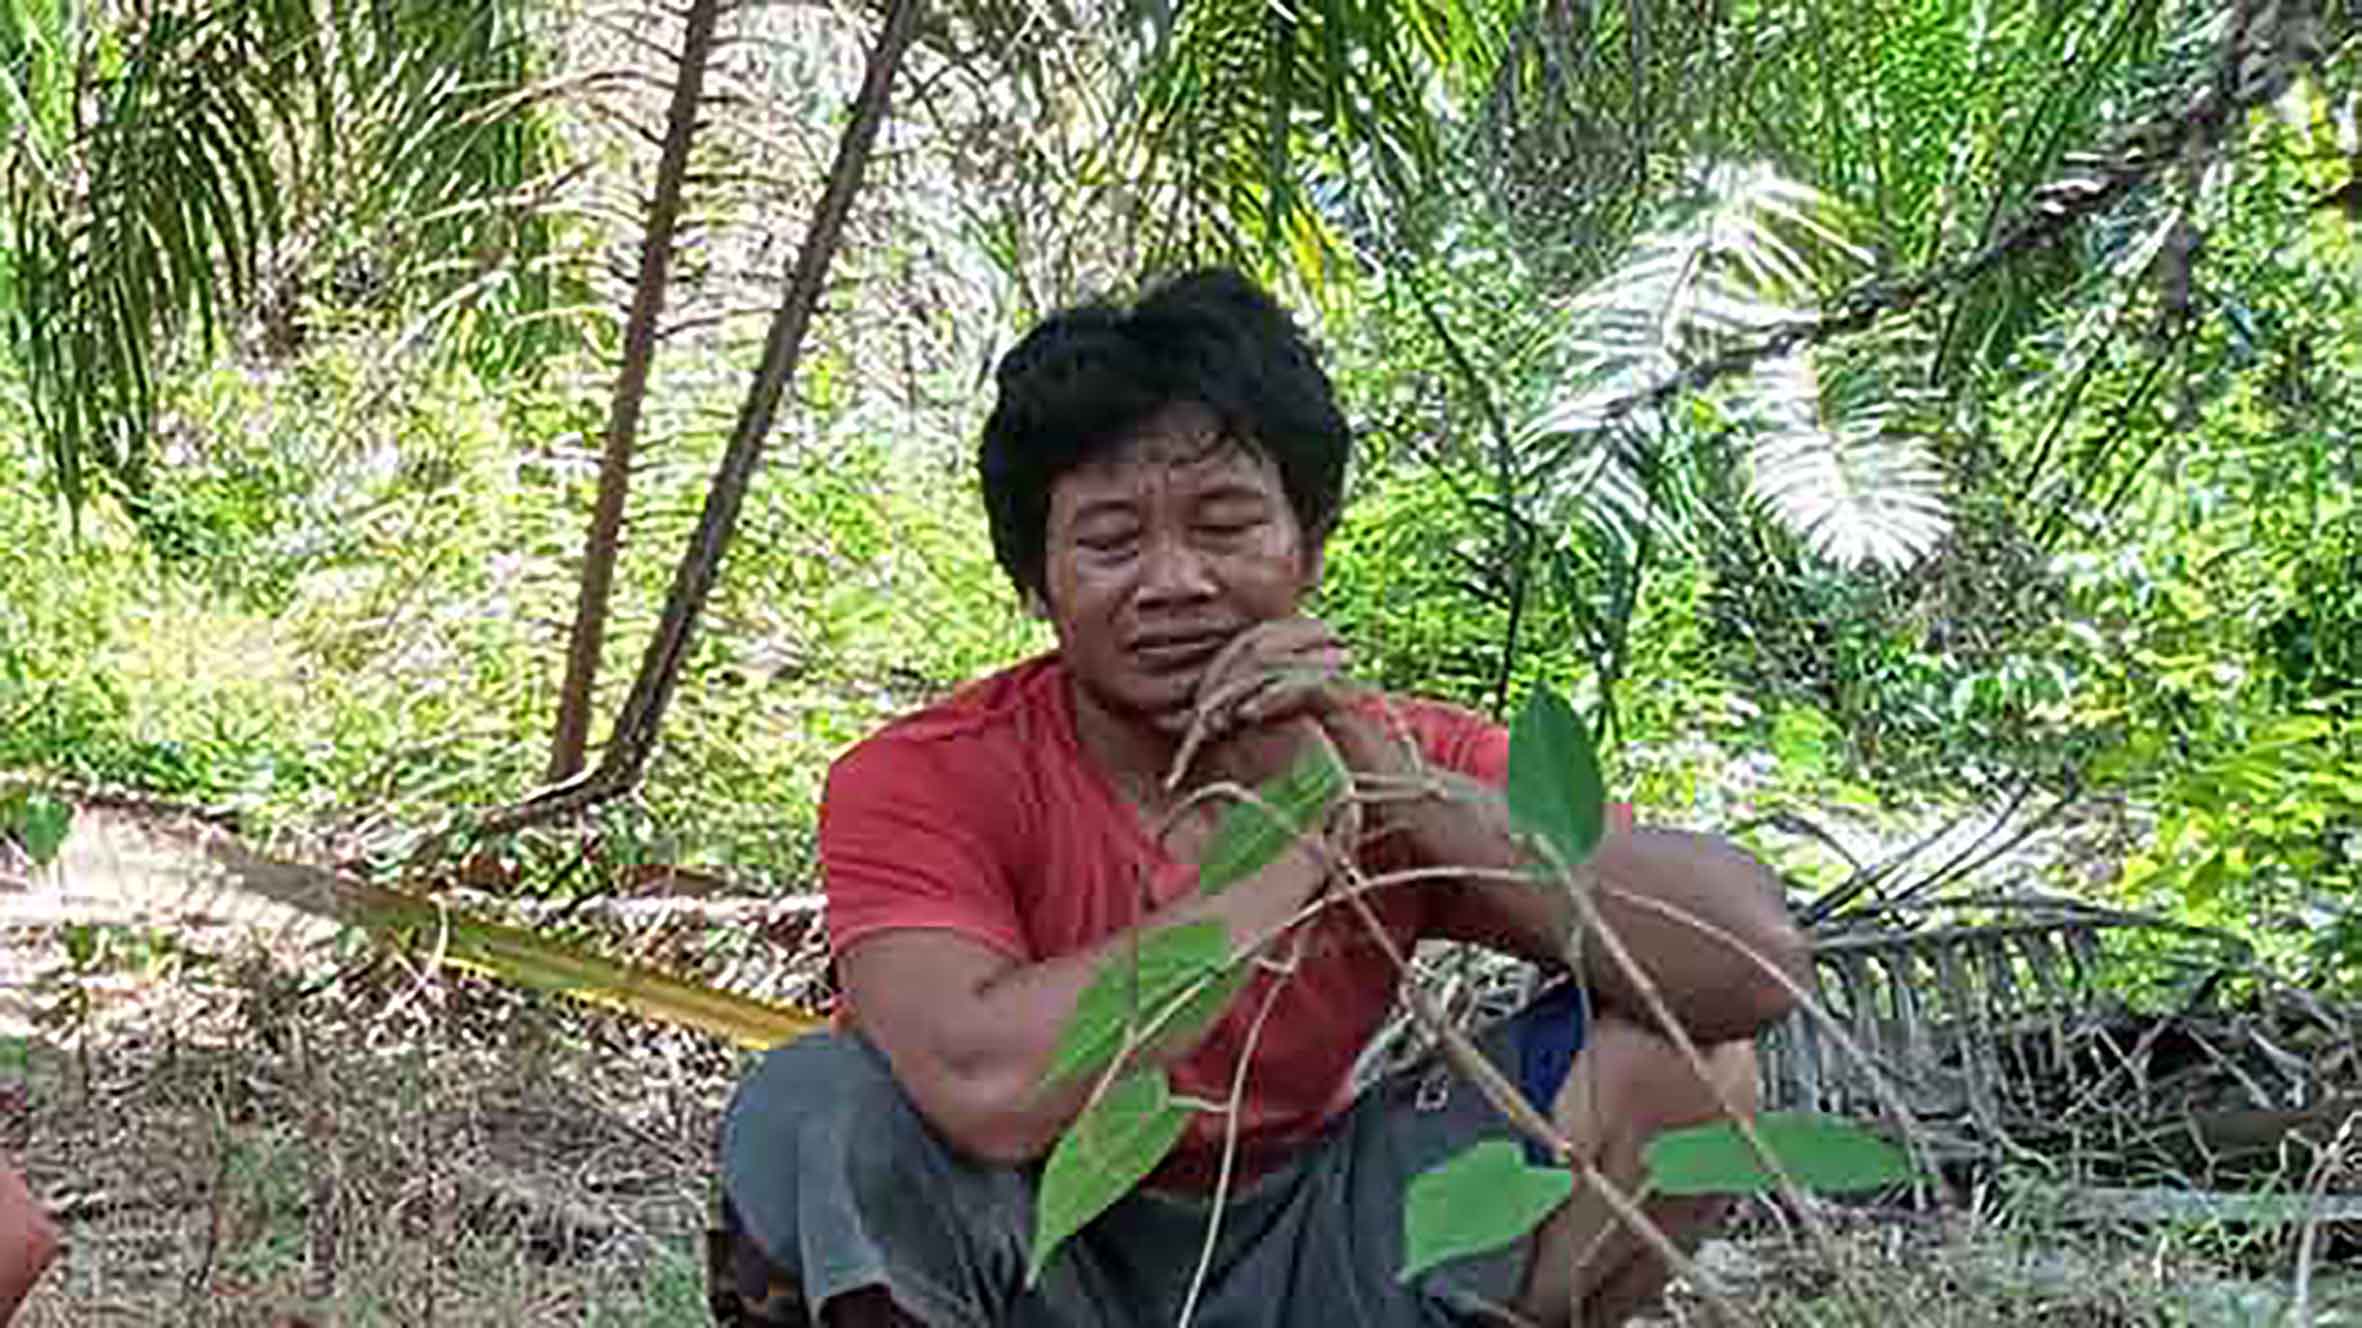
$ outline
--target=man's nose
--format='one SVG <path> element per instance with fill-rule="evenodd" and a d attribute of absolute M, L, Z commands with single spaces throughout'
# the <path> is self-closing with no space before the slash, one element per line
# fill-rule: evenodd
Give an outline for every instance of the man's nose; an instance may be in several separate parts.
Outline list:
<path fill-rule="evenodd" d="M 1187 600 L 1205 598 L 1215 593 L 1216 587 L 1207 558 L 1185 538 L 1167 535 L 1149 539 L 1144 547 L 1139 592 L 1142 599 L 1152 601 Z"/>

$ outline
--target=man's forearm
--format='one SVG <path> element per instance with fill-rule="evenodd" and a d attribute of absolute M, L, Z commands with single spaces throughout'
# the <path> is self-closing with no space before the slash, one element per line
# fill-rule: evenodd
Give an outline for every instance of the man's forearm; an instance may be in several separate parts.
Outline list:
<path fill-rule="evenodd" d="M 1591 892 L 1600 921 L 1627 952 L 1674 1017 L 1701 1043 L 1749 1038 L 1787 1014 L 1810 979 L 1810 946 L 1789 915 L 1778 881 L 1758 860 L 1719 837 L 1673 830 L 1644 829 L 1605 839 L 1590 864 L 1601 887 Z M 1586 936 L 1581 956 L 1585 974 L 1600 1002 L 1646 1020 L 1655 1012 L 1637 977 L 1597 936 Z"/>
<path fill-rule="evenodd" d="M 1793 987 L 1809 983 L 1809 948 L 1789 918 L 1777 881 L 1758 861 L 1719 838 L 1676 831 L 1644 829 L 1607 834 L 1580 873 L 1599 920 L 1629 954 L 1675 1017 L 1702 1042 L 1747 1037 L 1793 1008 Z M 1557 884 L 1501 881 L 1498 874 L 1531 865 L 1511 830 L 1505 800 L 1495 791 L 1446 772 L 1426 772 L 1439 789 L 1382 803 L 1385 830 L 1405 837 L 1416 861 L 1471 870 L 1471 881 L 1453 888 L 1445 932 L 1551 965 L 1566 964 L 1578 914 L 1567 890 Z M 1586 932 L 1574 950 L 1596 1001 L 1645 1019 L 1652 1011 L 1641 984 L 1598 935 Z M 1398 782 L 1418 773 L 1405 752 L 1363 719 L 1331 725 L 1340 747 L 1356 770 Z"/>
<path fill-rule="evenodd" d="M 1044 1084 L 1059 1041 L 1085 991 L 1106 963 L 1119 960 L 1150 933 L 1209 919 L 1222 923 L 1234 953 L 1277 936 L 1317 890 L 1324 868 L 1305 853 L 1293 851 L 1217 896 L 1194 896 L 1158 910 L 1131 929 L 1112 936 L 1090 949 L 1002 970 L 977 984 L 971 1000 L 937 1010 L 921 1037 L 905 1032 L 884 1040 L 924 1113 L 958 1148 L 987 1160 L 1018 1163 L 1041 1155 L 1087 1102 L 1096 1076 Z M 1134 1054 L 1134 1064 L 1162 1065 L 1185 1056 L 1203 1040 L 1203 1027 L 1159 1036 Z M 852 991 L 856 1013 L 890 995 Z"/>

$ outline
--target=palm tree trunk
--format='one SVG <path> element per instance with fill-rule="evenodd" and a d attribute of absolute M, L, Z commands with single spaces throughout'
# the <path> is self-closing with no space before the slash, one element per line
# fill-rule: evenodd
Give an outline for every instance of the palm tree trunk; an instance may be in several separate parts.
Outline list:
<path fill-rule="evenodd" d="M 571 777 L 582 769 L 634 451 L 656 343 L 657 321 L 664 305 L 689 154 L 697 127 L 704 77 L 711 52 L 720 0 L 693 0 L 688 11 L 654 192 L 648 207 L 639 272 L 623 340 L 623 354 L 606 431 L 596 499 L 587 538 L 547 779 L 554 783 Z"/>
<path fill-rule="evenodd" d="M 890 0 L 885 21 L 870 51 L 864 79 L 782 301 L 772 320 L 761 360 L 688 547 L 677 568 L 666 605 L 598 767 L 590 776 L 552 787 L 523 804 L 488 818 L 477 833 L 499 834 L 566 815 L 618 795 L 636 784 L 652 751 L 664 711 L 677 684 L 680 666 L 712 587 L 785 386 L 797 366 L 802 345 L 887 110 L 895 75 L 917 29 L 921 0 Z"/>

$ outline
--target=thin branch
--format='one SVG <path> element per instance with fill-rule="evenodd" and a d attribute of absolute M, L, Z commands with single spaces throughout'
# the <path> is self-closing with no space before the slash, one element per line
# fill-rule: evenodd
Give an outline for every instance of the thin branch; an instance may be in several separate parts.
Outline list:
<path fill-rule="evenodd" d="M 803 344 L 888 107 L 895 76 L 917 28 L 921 0 L 893 0 L 869 55 L 864 80 L 769 333 L 763 354 L 687 551 L 679 562 L 663 614 L 599 765 L 592 774 L 547 788 L 522 804 L 485 816 L 476 833 L 494 836 L 577 813 L 635 787 L 653 750 L 691 638 L 713 585 L 785 387 L 799 363 Z M 422 853 L 440 845 L 431 840 Z"/>
<path fill-rule="evenodd" d="M 1582 923 L 1578 935 L 1592 935 L 1640 994 L 1660 1033 L 1673 1043 L 1692 1070 L 1713 1093 L 1722 1112 L 1778 1185 L 1780 1193 L 1798 1214 L 1820 1255 L 1833 1267 L 1840 1261 L 1835 1239 L 1785 1165 L 1759 1133 L 1751 1112 L 1718 1082 L 1701 1049 L 1671 1009 L 1655 981 L 1598 910 L 1591 891 L 1580 887 L 1568 890 Z M 1870 1325 L 1877 1323 L 1868 1306 L 1860 1302 L 1850 1282 L 1840 1279 L 1848 1305 Z M 1567 960 L 1571 972 L 1579 972 L 1580 957 L 1571 938 Z M 1620 899 L 1628 896 L 1588 872 L 1599 890 L 1608 890 Z"/>
<path fill-rule="evenodd" d="M 1561 1163 L 1569 1166 L 1622 1224 L 1688 1282 L 1730 1323 L 1744 1324 L 1750 1320 L 1729 1297 L 1716 1287 L 1643 1209 L 1529 1102 L 1515 1085 L 1479 1051 L 1465 1033 L 1452 1024 L 1410 977 L 1410 964 L 1358 890 L 1346 896 L 1372 938 L 1404 979 L 1403 990 L 1414 1016 L 1438 1044 L 1447 1062 L 1471 1082 L 1514 1127 L 1549 1150 Z"/>
<path fill-rule="evenodd" d="M 2311 1328 L 2313 1321 L 2311 1306 L 2313 1274 L 2323 1214 L 2323 1202 L 2331 1182 L 2343 1170 L 2349 1148 L 2357 1143 L 2357 1131 L 2362 1129 L 2362 1111 L 2347 1116 L 2337 1134 L 2317 1161 L 2306 1195 L 2306 1219 L 2299 1242 L 2289 1322 L 2296 1328 Z"/>
<path fill-rule="evenodd" d="M 1243 1102 L 1247 1075 L 1265 1027 L 1285 985 L 1285 976 L 1271 984 L 1245 1035 L 1227 1099 L 1228 1112 L 1223 1145 L 1198 1262 L 1177 1320 L 1177 1328 L 1190 1328 L 1203 1291 L 1209 1279 L 1227 1199 L 1233 1181 L 1239 1131 L 1239 1105 Z M 1292 975 L 1300 958 L 1300 946 L 1293 946 L 1288 957 L 1280 962 L 1286 974 Z"/>
<path fill-rule="evenodd" d="M 644 229 L 638 274 L 608 421 L 595 504 L 588 532 L 547 778 L 555 782 L 576 775 L 582 768 L 639 423 L 657 344 L 657 324 L 665 302 L 689 157 L 698 125 L 698 111 L 720 0 L 694 0 L 690 7 L 668 114 L 662 155 Z"/>

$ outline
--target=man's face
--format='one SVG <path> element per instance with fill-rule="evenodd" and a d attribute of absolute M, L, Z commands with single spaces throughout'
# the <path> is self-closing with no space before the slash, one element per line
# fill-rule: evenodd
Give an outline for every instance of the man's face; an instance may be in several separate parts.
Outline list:
<path fill-rule="evenodd" d="M 1171 734 L 1186 731 L 1201 671 L 1233 636 L 1256 623 L 1292 615 L 1320 571 L 1320 556 L 1299 527 L 1274 464 L 1260 453 L 1224 435 L 1211 411 L 1182 402 L 1158 412 L 1104 457 L 1061 475 L 1052 490 L 1044 548 L 1047 603 L 1066 664 L 1092 700 L 1120 717 L 1146 721 Z"/>

